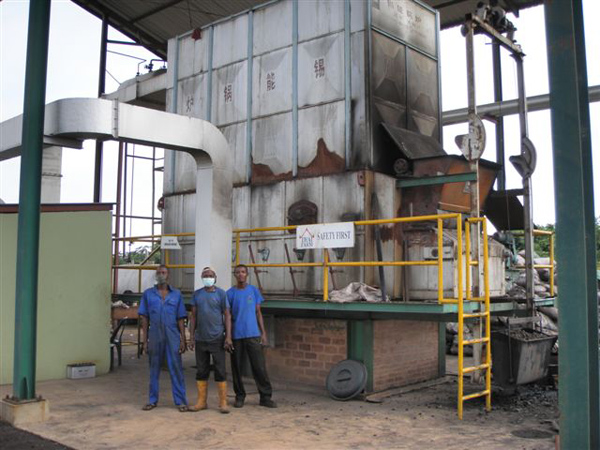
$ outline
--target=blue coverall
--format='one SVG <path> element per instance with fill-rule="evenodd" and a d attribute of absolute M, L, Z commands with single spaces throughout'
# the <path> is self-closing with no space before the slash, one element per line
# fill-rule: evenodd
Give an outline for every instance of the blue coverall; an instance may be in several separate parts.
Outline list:
<path fill-rule="evenodd" d="M 179 352 L 181 335 L 178 326 L 178 320 L 186 318 L 186 312 L 182 296 L 180 291 L 169 286 L 164 302 L 161 295 L 156 286 L 145 290 L 138 311 L 139 315 L 146 316 L 149 321 L 148 351 L 150 366 L 149 404 L 157 404 L 159 396 L 159 377 L 162 363 L 166 356 L 171 381 L 173 398 L 176 405 L 187 405 L 186 393 L 181 356 Z"/>

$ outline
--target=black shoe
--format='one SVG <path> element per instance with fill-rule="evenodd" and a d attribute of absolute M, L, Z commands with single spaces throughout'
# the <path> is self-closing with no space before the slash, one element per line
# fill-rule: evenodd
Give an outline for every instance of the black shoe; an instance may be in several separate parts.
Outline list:
<path fill-rule="evenodd" d="M 273 401 L 270 399 L 262 399 L 261 401 L 260 399 L 259 405 L 264 407 L 271 408 L 277 408 L 277 404 Z"/>
<path fill-rule="evenodd" d="M 235 401 L 233 406 L 236 408 L 242 408 L 244 405 L 244 398 L 236 397 Z"/>

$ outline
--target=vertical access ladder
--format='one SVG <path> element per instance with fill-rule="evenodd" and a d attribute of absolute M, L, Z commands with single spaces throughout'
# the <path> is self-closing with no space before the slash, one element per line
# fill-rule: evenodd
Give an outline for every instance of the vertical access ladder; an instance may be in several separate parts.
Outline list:
<path fill-rule="evenodd" d="M 487 219 L 480 217 L 468 218 L 465 229 L 466 285 L 466 295 L 463 301 L 458 301 L 458 416 L 462 421 L 464 401 L 480 397 L 486 397 L 486 410 L 491 411 L 491 370 L 492 366 L 491 351 L 490 312 L 489 265 L 488 260 L 489 252 L 487 230 Z M 485 388 L 481 391 L 464 395 L 464 375 L 477 371 L 485 371 Z M 471 239 L 470 225 L 482 224 L 483 253 L 482 258 L 471 259 Z M 464 349 L 466 345 L 483 344 L 485 348 L 481 364 L 474 366 L 464 366 Z M 479 265 L 483 259 L 483 272 L 484 296 L 473 296 L 471 289 L 471 268 Z M 483 331 L 480 338 L 465 340 L 463 335 L 465 319 L 475 319 Z M 479 303 L 478 311 L 465 313 L 464 309 L 465 305 L 473 302 Z"/>

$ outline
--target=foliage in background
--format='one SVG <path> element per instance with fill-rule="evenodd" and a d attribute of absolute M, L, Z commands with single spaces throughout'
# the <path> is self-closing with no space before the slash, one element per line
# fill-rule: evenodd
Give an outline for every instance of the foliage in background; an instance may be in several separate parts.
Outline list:
<path fill-rule="evenodd" d="M 155 247 L 146 246 L 142 246 L 125 253 L 124 254 L 120 253 L 119 256 L 119 264 L 139 264 L 143 263 L 153 250 L 157 249 L 159 246 L 158 243 Z M 154 253 L 146 263 L 147 264 L 161 264 L 161 253 L 160 249 Z"/>

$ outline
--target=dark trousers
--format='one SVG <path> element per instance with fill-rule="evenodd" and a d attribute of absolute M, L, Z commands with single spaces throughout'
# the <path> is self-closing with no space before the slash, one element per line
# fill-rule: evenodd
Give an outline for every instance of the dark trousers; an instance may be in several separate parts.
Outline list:
<path fill-rule="evenodd" d="M 272 394 L 272 387 L 266 369 L 266 364 L 263 349 L 260 338 L 247 338 L 233 341 L 234 350 L 231 356 L 232 374 L 234 390 L 237 398 L 245 398 L 246 394 L 242 379 L 243 362 L 246 354 L 248 355 L 253 377 L 260 395 L 260 400 L 266 400 L 271 398 Z"/>
<path fill-rule="evenodd" d="M 226 381 L 226 365 L 224 345 L 224 340 L 222 339 L 208 342 L 200 341 L 196 341 L 195 346 L 195 352 L 197 369 L 196 380 L 203 381 L 207 381 L 209 378 L 211 366 L 210 362 L 211 356 L 213 360 L 214 374 L 214 378 L 216 382 Z"/>

